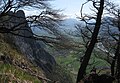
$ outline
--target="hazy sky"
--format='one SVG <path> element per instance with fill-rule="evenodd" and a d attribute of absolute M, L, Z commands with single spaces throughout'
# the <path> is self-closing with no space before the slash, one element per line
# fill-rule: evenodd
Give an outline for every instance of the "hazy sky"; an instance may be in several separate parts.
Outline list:
<path fill-rule="evenodd" d="M 51 0 L 50 3 L 53 9 L 59 9 L 64 10 L 61 12 L 69 17 L 67 18 L 77 18 L 75 17 L 80 16 L 80 11 L 81 5 L 87 1 L 88 0 Z M 88 14 L 92 14 L 91 10 L 89 9 L 92 8 L 92 5 L 90 1 L 89 3 L 87 3 L 84 7 L 83 12 Z M 120 0 L 108 0 L 114 2 L 120 5 Z M 32 14 L 37 14 L 40 12 L 36 10 L 35 10 L 33 11 L 32 12 Z M 26 15 L 31 15 L 31 12 L 31 11 L 25 11 Z"/>
<path fill-rule="evenodd" d="M 63 13 L 71 17 L 75 17 L 75 15 L 80 15 L 80 10 L 81 4 L 85 2 L 85 0 L 55 0 L 51 2 L 53 7 L 55 7 L 57 9 L 58 8 L 59 9 L 63 9 Z"/>
<path fill-rule="evenodd" d="M 77 14 L 78 15 L 80 16 L 80 12 L 81 4 L 85 2 L 86 1 L 88 0 L 53 0 L 55 1 L 51 1 L 51 5 L 56 8 L 59 9 L 63 9 L 64 10 L 63 13 L 69 16 L 70 17 L 71 17 L 75 18 Z M 91 3 L 87 3 L 84 7 L 84 12 L 86 13 L 90 13 L 90 8 L 93 7 L 89 4 Z M 120 4 L 120 0 L 109 0 L 115 2 L 118 4 Z M 54 9 L 54 8 L 53 7 L 53 9 Z"/>

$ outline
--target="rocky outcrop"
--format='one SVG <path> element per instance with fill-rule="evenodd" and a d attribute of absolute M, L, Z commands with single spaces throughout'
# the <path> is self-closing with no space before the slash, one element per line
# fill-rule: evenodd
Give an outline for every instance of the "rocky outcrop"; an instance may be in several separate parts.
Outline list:
<path fill-rule="evenodd" d="M 15 29 L 19 29 L 15 31 L 17 32 L 13 32 L 18 35 L 13 35 L 9 34 L 9 36 L 7 33 L 6 37 L 7 41 L 8 41 L 15 45 L 19 51 L 20 50 L 27 58 L 29 58 L 30 61 L 34 63 L 41 68 L 46 72 L 51 72 L 54 65 L 55 67 L 56 63 L 53 57 L 41 47 L 40 43 L 35 40 L 31 38 L 24 38 L 27 37 L 32 37 L 33 35 L 31 30 L 26 21 L 24 12 L 21 10 L 17 11 L 15 14 L 12 12 L 9 13 L 10 17 L 11 15 L 9 28 L 16 26 L 19 26 Z M 26 37 L 21 37 L 21 35 L 24 36 Z"/>
<path fill-rule="evenodd" d="M 70 76 L 63 70 L 65 69 L 63 69 L 59 66 L 57 64 L 54 58 L 49 53 L 45 51 L 43 47 L 42 49 L 41 43 L 37 40 L 30 38 L 27 37 L 33 37 L 33 35 L 30 27 L 29 27 L 27 22 L 26 21 L 25 15 L 23 11 L 21 10 L 20 10 L 15 13 L 11 12 L 7 13 L 9 14 L 8 17 L 3 17 L 9 20 L 8 21 L 6 20 L 5 24 L 7 28 L 11 29 L 11 27 L 14 31 L 14 33 L 8 33 L 4 34 L 4 38 L 7 43 L 8 43 L 14 48 L 18 50 L 18 52 L 22 53 L 22 55 L 26 56 L 26 58 L 30 61 L 36 66 L 37 66 L 43 70 L 46 77 L 50 79 L 51 80 L 56 82 L 57 80 L 57 83 L 72 83 Z M 15 29 L 13 28 L 16 27 Z"/>

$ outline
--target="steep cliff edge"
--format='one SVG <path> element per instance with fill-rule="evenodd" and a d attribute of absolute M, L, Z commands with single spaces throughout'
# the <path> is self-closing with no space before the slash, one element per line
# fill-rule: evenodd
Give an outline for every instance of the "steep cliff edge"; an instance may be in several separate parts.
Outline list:
<path fill-rule="evenodd" d="M 54 58 L 47 52 L 41 47 L 40 43 L 33 39 L 29 38 L 22 37 L 17 35 L 13 35 L 8 33 L 6 33 L 2 39 L 13 48 L 19 52 L 27 58 L 28 62 L 32 63 L 32 65 L 36 66 L 42 69 L 43 71 L 44 76 L 45 76 L 49 79 L 53 81 L 48 81 L 52 83 L 54 81 L 58 81 L 58 83 L 72 83 L 70 76 L 65 72 L 64 71 L 60 66 L 58 66 Z M 31 30 L 26 22 L 25 15 L 23 11 L 21 10 L 20 10 L 15 13 L 11 12 L 9 13 L 11 17 L 9 21 L 4 24 L 8 23 L 7 24 L 8 28 L 11 26 L 15 26 L 19 24 L 22 24 L 16 28 L 21 29 L 17 31 L 14 33 L 17 34 L 24 36 L 31 36 L 32 38 L 33 34 L 32 35 Z M 37 81 L 36 83 L 38 83 Z"/>
<path fill-rule="evenodd" d="M 7 43 L 3 40 L 4 38 L 3 34 L 0 34 L 0 83 L 44 83 L 42 82 L 46 80 L 43 79 L 46 79 L 46 76 L 45 76 L 43 71 L 40 68 L 36 67 L 31 63 L 29 61 L 22 53 L 16 50 L 16 46 L 15 48 L 12 44 L 12 47 L 11 44 Z"/>
<path fill-rule="evenodd" d="M 36 42 L 36 40 L 29 38 L 21 37 L 16 35 L 16 36 L 9 34 L 6 35 L 6 36 L 9 42 L 10 40 L 11 44 L 14 44 L 17 48 L 19 50 L 28 58 L 33 62 L 34 62 L 40 67 L 47 72 L 47 71 L 51 71 L 52 66 L 55 66 L 56 63 L 53 57 L 42 48 L 38 42 Z M 12 20 L 11 18 L 11 23 L 14 27 L 15 26 L 19 24 L 21 24 L 21 25 L 17 27 L 20 28 L 20 30 L 19 30 L 15 33 L 23 36 L 32 37 L 33 35 L 31 32 L 31 30 L 25 22 L 26 22 L 25 15 L 23 11 L 21 10 L 12 15 L 15 15 L 15 18 L 14 16 Z M 12 12 L 10 13 L 11 15 L 12 13 Z"/>

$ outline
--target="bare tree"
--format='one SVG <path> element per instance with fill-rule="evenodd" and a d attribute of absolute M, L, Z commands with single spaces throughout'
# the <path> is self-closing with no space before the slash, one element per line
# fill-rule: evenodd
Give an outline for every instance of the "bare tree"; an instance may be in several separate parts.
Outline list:
<path fill-rule="evenodd" d="M 112 63 L 111 66 L 111 72 L 112 76 L 115 76 L 117 78 L 118 82 L 119 83 L 120 81 L 120 66 L 119 68 L 120 62 L 120 32 L 119 34 L 120 30 L 120 13 L 119 6 L 114 3 L 110 2 L 107 2 L 108 7 L 106 7 L 107 12 L 112 16 L 113 16 L 111 20 L 109 20 L 111 21 L 107 23 L 110 25 L 107 25 L 108 29 L 108 30 L 109 35 L 113 38 L 116 43 L 116 45 L 114 49 L 115 49 L 115 50 Z M 109 26 L 113 26 L 111 27 L 114 28 L 114 31 L 116 28 L 117 32 L 111 33 L 111 31 L 109 29 L 110 29 Z"/>
<path fill-rule="evenodd" d="M 78 74 L 76 83 L 81 82 L 79 81 L 83 78 L 86 71 L 86 68 L 88 64 L 91 54 L 94 48 L 96 41 L 97 43 L 97 38 L 99 31 L 100 28 L 102 15 L 104 7 L 104 0 L 97 1 L 97 3 L 95 0 L 91 1 L 93 2 L 93 5 L 97 10 L 98 11 L 96 20 L 95 27 L 93 31 L 90 43 L 88 45 L 87 49 L 85 53 L 84 58 L 81 64 Z M 98 5 L 99 3 L 99 7 Z"/>
<path fill-rule="evenodd" d="M 106 58 L 102 56 L 98 56 L 98 57 L 103 59 L 108 62 L 111 66 L 111 75 L 116 77 L 118 80 L 119 83 L 119 66 L 118 68 L 119 63 L 118 56 L 120 55 L 119 52 L 120 52 L 119 47 L 119 23 L 120 25 L 119 16 L 119 6 L 114 3 L 107 1 L 105 3 L 105 8 L 106 14 L 109 16 L 113 16 L 111 17 L 107 17 L 103 18 L 102 24 L 102 28 L 104 29 L 100 29 L 103 31 L 99 31 L 102 33 L 100 33 L 98 39 L 97 37 L 98 41 L 97 39 L 98 43 L 102 42 L 101 43 L 104 47 L 105 49 L 104 50 L 101 48 L 98 49 L 103 52 L 107 55 Z M 90 40 L 91 40 L 90 35 L 92 35 L 93 31 L 93 28 L 91 28 L 91 24 L 92 25 L 94 25 L 94 23 L 90 24 L 92 23 L 89 23 L 85 20 L 84 20 L 86 24 L 86 28 L 85 26 L 86 29 L 81 30 L 82 35 L 84 42 L 88 43 L 86 44 L 86 48 L 87 48 Z M 86 17 L 89 19 L 93 18 L 92 19 L 96 18 L 95 17 L 91 17 L 87 15 Z M 78 28 L 80 27 L 78 26 L 77 26 Z M 88 26 L 89 24 L 90 26 Z"/>
<path fill-rule="evenodd" d="M 0 25 L 0 33 L 8 33 L 19 36 L 29 38 L 38 39 L 43 41 L 47 43 L 49 42 L 52 43 L 52 42 L 57 43 L 55 42 L 59 39 L 58 37 L 60 37 L 56 35 L 60 34 L 59 35 L 61 34 L 58 32 L 57 28 L 61 21 L 63 17 L 63 15 L 59 14 L 60 10 L 55 10 L 51 8 L 50 9 L 50 4 L 47 2 L 50 0 L 1 0 L 0 3 L 1 4 L 0 9 L 0 20 L 1 18 Z M 46 30 L 50 33 L 56 36 L 57 37 L 43 36 L 38 35 L 34 33 L 33 32 L 32 30 L 23 29 L 20 27 L 18 27 L 22 25 L 29 25 L 29 27 L 30 29 L 33 28 L 41 29 L 42 28 Z M 24 10 L 31 11 L 29 12 L 33 13 L 31 12 L 35 10 L 39 12 L 36 14 L 26 15 L 28 16 L 24 17 L 15 16 L 15 13 L 19 10 L 21 10 L 21 8 L 24 12 Z M 13 19 L 14 17 L 22 19 L 27 19 L 25 20 L 24 21 L 14 25 L 13 27 L 10 23 L 12 18 Z M 16 35 L 17 30 L 18 31 L 22 31 L 22 30 L 26 31 L 34 35 L 32 36 L 25 36 L 17 33 Z M 7 27 L 6 24 L 9 23 L 9 24 Z M 9 25 L 9 29 L 8 27 Z M 54 39 L 55 41 L 53 41 Z M 12 13 L 14 14 L 11 14 Z"/>

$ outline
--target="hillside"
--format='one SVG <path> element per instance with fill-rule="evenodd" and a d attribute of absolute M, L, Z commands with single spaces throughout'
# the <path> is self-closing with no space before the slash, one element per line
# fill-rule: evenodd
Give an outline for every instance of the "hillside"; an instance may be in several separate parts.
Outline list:
<path fill-rule="evenodd" d="M 8 83 L 12 81 L 14 83 L 51 83 L 57 82 L 60 83 L 72 83 L 72 81 L 70 75 L 61 67 L 57 64 L 54 58 L 54 57 L 44 50 L 40 43 L 33 39 L 29 38 L 22 37 L 17 35 L 14 35 L 7 33 L 1 33 L 0 36 L 0 69 L 1 67 L 0 72 L 1 76 L 0 83 Z M 10 20 L 4 23 L 3 24 L 9 27 L 6 23 L 8 23 L 12 25 L 12 26 L 16 26 L 19 23 L 24 22 L 26 21 L 24 12 L 20 10 L 15 13 L 9 12 L 10 15 L 15 15 L 15 17 L 10 18 Z M 28 31 L 31 31 L 27 24 L 23 24 L 17 28 L 21 28 L 24 30 L 16 31 L 16 34 L 22 35 L 25 36 L 32 36 L 32 34 Z M 5 16 L 7 17 L 1 18 L 1 20 L 9 19 L 9 16 Z"/>
<path fill-rule="evenodd" d="M 42 81 L 47 80 L 42 70 L 31 63 L 20 51 L 16 50 L 16 49 L 12 44 L 12 46 L 4 41 L 3 38 L 3 37 L 0 33 L 0 83 L 8 83 L 10 82 L 15 83 L 13 82 L 18 83 L 27 83 L 25 82 L 30 83 L 42 83 Z"/>

